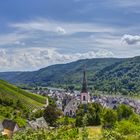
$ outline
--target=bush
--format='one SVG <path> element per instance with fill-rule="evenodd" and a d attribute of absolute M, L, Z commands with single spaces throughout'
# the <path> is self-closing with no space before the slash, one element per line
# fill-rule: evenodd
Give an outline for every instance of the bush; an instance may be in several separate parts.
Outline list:
<path fill-rule="evenodd" d="M 49 105 L 49 107 L 48 105 L 44 111 L 43 116 L 48 124 L 51 126 L 55 126 L 56 124 L 56 122 L 60 115 L 61 117 L 62 113 L 60 110 L 53 106 Z"/>
<path fill-rule="evenodd" d="M 101 120 L 102 106 L 100 104 L 96 103 L 90 103 L 92 104 L 87 104 L 85 108 L 85 105 L 81 105 L 78 109 L 76 113 L 76 126 L 83 126 L 83 121 L 82 121 L 85 115 L 87 116 L 87 126 L 96 126 L 101 124 Z"/>
<path fill-rule="evenodd" d="M 102 124 L 104 128 L 113 128 L 118 119 L 117 112 L 111 109 L 106 109 L 102 117 Z"/>
<path fill-rule="evenodd" d="M 120 120 L 124 119 L 128 119 L 133 113 L 133 112 L 132 108 L 123 104 L 121 105 L 117 108 L 118 118 Z"/>
<path fill-rule="evenodd" d="M 120 122 L 116 124 L 116 129 L 115 130 L 123 135 L 127 135 L 131 134 L 132 135 L 136 135 L 140 133 L 140 126 L 138 125 L 136 125 L 132 122 L 128 120 L 124 120 L 120 121 Z"/>
<path fill-rule="evenodd" d="M 110 129 L 103 129 L 103 140 L 139 140 L 140 138 L 140 126 L 139 124 L 135 124 L 137 123 L 132 119 L 133 120 L 127 120 L 123 119 L 125 120 L 120 121 L 115 124 L 114 128 Z M 136 114 L 135 118 L 137 116 Z M 134 117 L 135 116 L 131 117 L 134 118 Z"/>
<path fill-rule="evenodd" d="M 82 136 L 81 136 L 82 134 L 80 133 L 78 128 L 70 128 L 66 126 L 64 127 L 62 127 L 58 129 L 47 131 L 49 130 L 39 129 L 37 130 L 27 129 L 23 131 L 21 131 L 15 134 L 13 138 L 15 140 L 82 140 Z"/>
<path fill-rule="evenodd" d="M 73 125 L 74 127 L 75 123 L 75 118 L 71 118 L 67 116 L 65 116 L 63 117 L 58 119 L 57 122 L 58 125 L 65 125 L 63 126 L 69 125 Z"/>
<path fill-rule="evenodd" d="M 140 116 L 136 114 L 133 114 L 131 115 L 129 120 L 133 123 L 137 125 L 140 125 Z"/>

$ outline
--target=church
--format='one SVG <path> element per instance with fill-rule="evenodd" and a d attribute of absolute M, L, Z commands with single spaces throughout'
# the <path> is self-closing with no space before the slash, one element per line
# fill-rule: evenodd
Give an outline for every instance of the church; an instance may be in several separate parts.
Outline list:
<path fill-rule="evenodd" d="M 79 105 L 82 104 L 86 104 L 90 102 L 90 93 L 88 92 L 87 85 L 86 71 L 84 68 L 83 74 L 83 78 L 82 89 L 80 95 L 81 96 L 78 96 L 71 100 L 66 106 L 64 110 L 64 115 L 66 115 L 70 117 L 75 117 L 76 115 L 76 110 L 77 110 Z"/>

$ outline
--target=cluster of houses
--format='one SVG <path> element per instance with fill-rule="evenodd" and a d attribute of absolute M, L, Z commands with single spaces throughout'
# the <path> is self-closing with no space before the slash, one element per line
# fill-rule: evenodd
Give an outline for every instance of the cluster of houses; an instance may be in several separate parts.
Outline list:
<path fill-rule="evenodd" d="M 129 106 L 132 107 L 135 112 L 140 115 L 140 100 L 136 99 L 128 98 L 121 96 L 117 97 L 119 96 L 113 96 L 103 95 L 105 96 L 101 95 L 103 96 L 99 95 L 101 96 L 93 96 L 92 101 L 92 102 L 96 102 L 101 104 L 102 106 L 106 108 L 110 108 L 114 109 L 121 104 L 124 104 Z"/>
<path fill-rule="evenodd" d="M 95 102 L 100 103 L 103 107 L 115 109 L 118 105 L 123 104 L 125 104 L 132 107 L 136 113 L 140 115 L 140 100 L 133 99 L 124 97 L 122 96 L 96 95 L 97 96 L 93 95 L 91 96 L 87 89 L 87 83 L 86 76 L 86 72 L 84 71 L 82 88 L 81 92 L 77 91 L 69 92 L 62 89 L 52 88 L 42 89 L 44 88 L 38 89 L 33 89 L 31 92 L 39 94 L 46 94 L 50 97 L 55 101 L 58 108 L 63 111 L 64 115 L 66 115 L 70 117 L 75 117 L 76 115 L 76 111 L 78 108 L 80 104 L 85 104 Z M 7 135 L 10 139 L 14 133 L 19 130 L 19 128 L 15 121 L 5 119 L 1 124 L 0 122 L 0 132 L 2 132 L 2 135 Z M 45 129 L 49 127 L 48 126 L 44 118 L 42 117 L 40 118 L 35 119 L 37 120 L 28 121 L 28 126 L 26 127 L 31 127 L 32 129 L 45 128 Z M 47 98 L 45 108 L 49 103 Z"/>
<path fill-rule="evenodd" d="M 78 107 L 81 103 L 81 93 L 77 91 L 74 93 L 72 93 L 64 91 L 61 92 L 57 90 L 53 91 L 51 91 L 47 94 L 56 101 L 56 103 L 57 107 L 63 111 L 65 115 L 69 115 L 70 117 L 74 117 L 76 115 L 75 113 L 78 108 Z M 90 101 L 88 102 L 95 102 L 100 103 L 103 107 L 107 108 L 111 108 L 114 109 L 121 104 L 124 104 L 129 106 L 133 108 L 136 113 L 140 115 L 140 100 L 136 99 L 128 98 L 130 97 L 120 96 L 104 95 L 92 95 L 94 96 L 90 96 Z"/>
<path fill-rule="evenodd" d="M 55 88 L 49 88 L 51 87 L 43 88 L 37 88 L 32 90 L 31 92 L 39 94 L 47 95 L 53 99 L 56 103 L 57 107 L 64 112 L 64 115 L 68 115 L 68 116 L 72 117 L 76 116 L 76 110 L 77 110 L 79 105 L 81 104 L 85 104 L 89 103 L 96 102 L 100 103 L 103 107 L 115 109 L 119 104 L 125 104 L 132 107 L 137 114 L 140 114 L 140 102 L 139 100 L 135 100 L 127 97 L 128 98 L 121 96 L 111 96 L 101 94 L 97 96 L 91 95 L 90 94 L 87 89 L 87 81 L 86 76 L 86 72 L 84 69 L 83 78 L 82 88 L 81 92 L 77 91 L 67 91 L 63 89 Z"/>
<path fill-rule="evenodd" d="M 63 90 L 60 90 L 62 91 L 56 89 L 54 90 L 55 89 L 50 89 L 48 95 L 49 96 L 55 100 L 57 107 L 63 111 L 65 116 L 66 115 L 72 117 L 76 116 L 76 110 L 77 110 L 79 105 L 82 104 L 86 104 L 90 102 L 91 102 L 91 97 L 87 89 L 87 82 L 86 75 L 86 71 L 84 70 L 82 89 L 81 92 L 75 91 L 71 92 L 67 92 Z"/>
<path fill-rule="evenodd" d="M 83 81 L 82 88 L 81 92 L 77 91 L 72 92 L 66 92 L 66 91 L 54 88 L 53 89 L 49 89 L 48 93 L 48 97 L 49 96 L 55 100 L 57 107 L 63 111 L 65 116 L 66 115 L 67 115 L 71 117 L 75 117 L 76 115 L 76 110 L 77 110 L 79 105 L 81 104 L 85 104 L 89 103 L 96 102 L 100 103 L 103 107 L 107 108 L 111 108 L 113 109 L 117 108 L 118 105 L 123 104 L 127 105 L 133 108 L 134 111 L 138 114 L 140 114 L 140 100 L 136 99 L 128 98 L 130 97 L 120 96 L 103 95 L 90 95 L 87 89 L 87 82 L 86 77 L 86 73 L 84 70 Z"/>

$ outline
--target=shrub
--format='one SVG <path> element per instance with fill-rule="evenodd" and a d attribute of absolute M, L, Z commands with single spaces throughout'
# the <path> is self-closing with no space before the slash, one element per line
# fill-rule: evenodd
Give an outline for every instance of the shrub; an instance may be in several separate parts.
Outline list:
<path fill-rule="evenodd" d="M 121 105 L 117 108 L 118 118 L 120 120 L 124 119 L 128 119 L 133 113 L 133 112 L 132 108 L 123 104 Z"/>
<path fill-rule="evenodd" d="M 102 117 L 102 124 L 104 128 L 113 128 L 118 119 L 117 112 L 111 109 L 106 109 Z"/>

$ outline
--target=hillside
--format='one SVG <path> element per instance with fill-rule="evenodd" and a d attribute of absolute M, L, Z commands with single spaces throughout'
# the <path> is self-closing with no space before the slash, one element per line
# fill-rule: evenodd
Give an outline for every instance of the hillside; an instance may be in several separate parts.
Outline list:
<path fill-rule="evenodd" d="M 140 57 L 136 57 L 129 59 L 119 64 L 115 64 L 111 66 L 107 67 L 103 69 L 97 73 L 96 74 L 92 79 L 90 79 L 95 87 L 97 89 L 109 91 L 115 92 L 119 91 L 124 94 L 127 94 L 127 92 L 133 92 L 140 93 Z"/>
<path fill-rule="evenodd" d="M 87 69 L 88 85 L 90 89 L 97 90 L 113 92 L 120 92 L 124 94 L 133 93 L 131 92 L 139 93 L 140 91 L 140 57 L 135 57 L 133 58 L 121 59 L 109 58 L 87 59 L 74 62 L 66 64 L 62 64 L 50 66 L 33 72 L 26 72 L 4 73 L 0 73 L 0 78 L 8 80 L 8 81 L 18 85 L 25 84 L 27 84 L 33 86 L 37 85 L 46 86 L 53 86 L 58 87 L 62 86 L 64 87 L 69 86 L 73 86 L 74 84 L 75 88 L 76 88 L 80 89 L 82 78 L 82 73 L 84 65 L 86 65 Z"/>
<path fill-rule="evenodd" d="M 39 95 L 33 94 L 20 89 L 20 88 L 17 87 L 6 82 L 2 80 L 0 80 L 0 98 L 1 102 L 4 101 L 20 102 L 22 106 L 26 106 L 25 107 L 33 109 L 33 108 L 37 108 L 43 106 L 43 104 L 45 104 L 46 99 L 44 99 L 46 98 Z"/>
<path fill-rule="evenodd" d="M 40 109 L 45 104 L 46 100 L 46 98 L 39 95 L 33 94 L 20 89 L 20 88 L 17 87 L 8 83 L 8 82 L 1 80 L 0 81 L 0 123 L 3 119 L 7 118 L 8 119 L 13 119 L 17 122 L 20 127 L 26 126 L 27 119 L 31 119 L 33 112 L 31 112 L 35 109 Z"/>
<path fill-rule="evenodd" d="M 83 77 L 82 73 L 84 65 L 86 65 L 87 69 L 88 80 L 91 76 L 92 78 L 95 74 L 96 73 L 104 68 L 114 64 L 123 62 L 125 59 L 106 58 L 98 58 L 96 59 L 89 59 L 81 60 L 74 62 L 66 64 L 60 64 L 51 66 L 41 69 L 37 71 L 31 72 L 14 72 L 0 73 L 0 78 L 6 80 L 10 82 L 18 85 L 22 84 L 26 84 L 36 86 L 34 85 L 51 86 L 70 85 L 75 84 L 78 86 L 80 86 L 81 85 L 82 75 Z M 92 84 L 89 80 L 89 85 L 93 86 L 92 85 Z"/>

